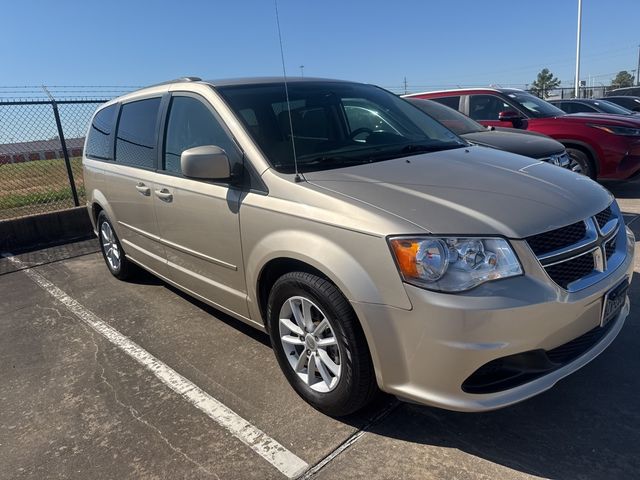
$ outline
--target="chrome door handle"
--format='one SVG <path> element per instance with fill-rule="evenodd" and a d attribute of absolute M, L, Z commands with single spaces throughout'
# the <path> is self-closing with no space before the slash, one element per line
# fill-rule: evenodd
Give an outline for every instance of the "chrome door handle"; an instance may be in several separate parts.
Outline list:
<path fill-rule="evenodd" d="M 147 187 L 144 183 L 140 182 L 135 187 L 138 192 L 145 196 L 149 196 L 151 191 L 150 187 Z"/>
<path fill-rule="evenodd" d="M 173 197 L 172 193 L 166 188 L 164 188 L 160 190 L 155 190 L 155 193 L 158 198 L 166 202 L 172 202 L 173 198 Z"/>

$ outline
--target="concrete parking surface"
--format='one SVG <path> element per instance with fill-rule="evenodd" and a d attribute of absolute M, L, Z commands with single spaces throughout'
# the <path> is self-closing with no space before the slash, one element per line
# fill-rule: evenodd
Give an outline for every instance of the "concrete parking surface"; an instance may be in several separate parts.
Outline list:
<path fill-rule="evenodd" d="M 632 311 L 620 335 L 601 356 L 542 395 L 515 406 L 491 413 L 465 414 L 406 404 L 384 396 L 362 414 L 338 421 L 318 413 L 296 396 L 279 370 L 267 336 L 175 290 L 146 273 L 133 282 L 119 282 L 108 273 L 94 240 L 0 259 L 0 478 L 187 478 L 258 479 L 281 478 L 456 479 L 499 478 L 615 479 L 640 478 L 640 262 L 637 257 L 631 293 Z M 605 185 L 615 192 L 632 230 L 640 237 L 640 182 Z M 177 372 L 190 385 L 180 392 L 172 388 L 162 372 Z M 216 402 L 233 412 L 230 417 L 210 408 Z M 103 332 L 113 332 L 129 343 L 125 347 Z M 158 361 L 150 367 L 138 354 Z M 94 319 L 107 329 L 98 333 Z M 245 422 L 238 431 L 233 429 L 234 422 Z M 285 464 L 271 460 L 281 454 Z"/>

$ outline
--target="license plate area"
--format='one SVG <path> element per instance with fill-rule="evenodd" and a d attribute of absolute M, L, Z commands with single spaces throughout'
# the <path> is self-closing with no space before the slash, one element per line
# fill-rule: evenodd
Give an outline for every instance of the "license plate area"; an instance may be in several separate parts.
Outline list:
<path fill-rule="evenodd" d="M 605 294 L 603 301 L 603 305 L 600 325 L 603 327 L 619 314 L 623 307 L 626 301 L 627 294 L 629 287 L 629 282 L 627 277 L 620 283 Z"/>

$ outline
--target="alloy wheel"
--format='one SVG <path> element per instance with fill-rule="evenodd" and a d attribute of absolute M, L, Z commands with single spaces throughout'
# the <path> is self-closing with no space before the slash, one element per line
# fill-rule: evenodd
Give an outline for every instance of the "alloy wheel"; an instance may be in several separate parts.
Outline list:
<path fill-rule="evenodd" d="M 281 308 L 279 316 L 279 336 L 285 354 L 293 370 L 308 387 L 317 392 L 324 393 L 331 391 L 338 385 L 342 370 L 341 356 L 335 333 L 328 319 L 319 307 L 309 299 L 301 296 L 294 296 L 285 301 Z"/>

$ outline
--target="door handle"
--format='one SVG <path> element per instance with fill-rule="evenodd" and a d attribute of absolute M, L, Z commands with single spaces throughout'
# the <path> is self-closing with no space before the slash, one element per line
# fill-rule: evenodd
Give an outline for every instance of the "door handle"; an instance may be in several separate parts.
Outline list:
<path fill-rule="evenodd" d="M 173 196 L 171 192 L 166 188 L 162 188 L 161 190 L 155 190 L 155 193 L 158 198 L 166 202 L 172 202 L 173 198 Z"/>
<path fill-rule="evenodd" d="M 140 182 L 138 182 L 135 188 L 138 192 L 145 196 L 149 196 L 151 191 L 149 187 L 147 187 L 144 183 Z"/>

